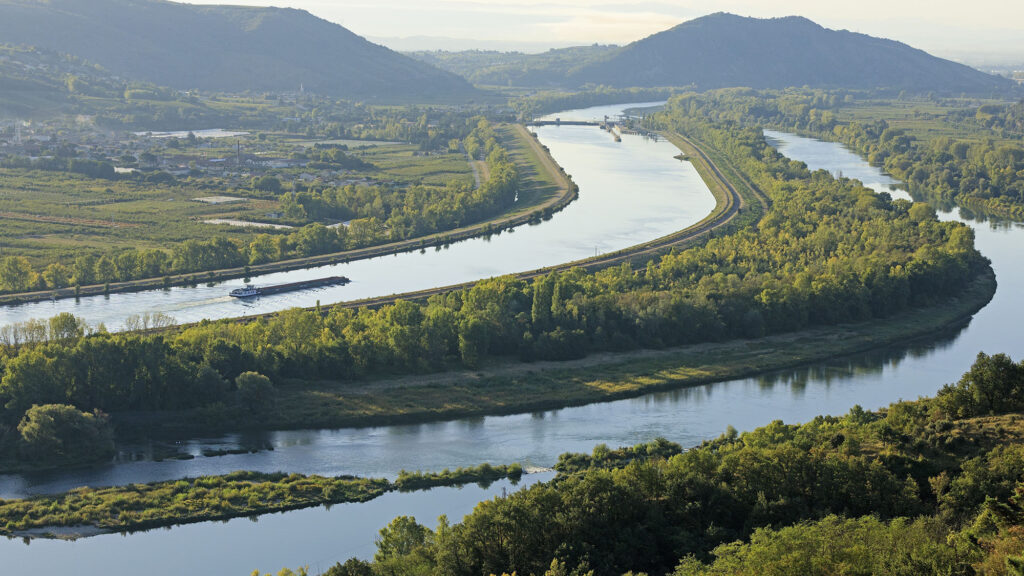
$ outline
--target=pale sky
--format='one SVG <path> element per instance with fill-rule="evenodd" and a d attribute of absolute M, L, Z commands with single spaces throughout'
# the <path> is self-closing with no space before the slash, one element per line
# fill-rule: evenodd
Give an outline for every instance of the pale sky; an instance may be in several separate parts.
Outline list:
<path fill-rule="evenodd" d="M 674 0 L 504 0 L 497 2 L 470 0 L 184 0 L 196 4 L 236 4 L 297 7 L 344 26 L 358 34 L 390 45 L 389 39 L 420 36 L 478 40 L 482 47 L 518 43 L 539 48 L 598 43 L 628 43 L 698 16 L 720 11 L 759 17 L 803 15 L 828 28 L 843 29 L 899 40 L 944 57 L 999 55 L 1024 62 L 1024 0 L 975 0 L 955 2 L 948 0 Z"/>

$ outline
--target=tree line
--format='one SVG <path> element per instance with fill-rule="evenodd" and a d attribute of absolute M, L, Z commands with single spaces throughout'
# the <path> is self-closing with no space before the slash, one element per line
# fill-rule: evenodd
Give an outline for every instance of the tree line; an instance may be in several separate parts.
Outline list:
<path fill-rule="evenodd" d="M 407 516 L 400 517 L 381 530 L 373 561 L 351 559 L 328 570 L 326 576 L 533 574 L 556 576 L 795 574 L 817 576 L 841 574 L 908 575 L 1019 575 L 1022 565 L 1024 501 L 1024 421 L 1017 412 L 1024 408 L 1024 366 L 1002 355 L 981 356 L 960 382 L 942 389 L 937 398 L 897 403 L 873 413 L 856 406 L 845 416 L 819 416 L 801 426 L 777 422 L 739 435 L 734 429 L 693 449 L 664 456 L 662 448 L 620 466 L 603 467 L 596 448 L 593 466 L 560 474 L 554 481 L 481 503 L 457 525 L 442 517 L 435 531 Z M 989 397 L 995 402 L 979 408 L 972 419 L 961 419 L 956 412 L 967 397 Z M 564 455 L 559 461 L 586 461 L 586 455 Z M 639 445 L 631 452 L 644 455 L 648 448 Z"/>
<path fill-rule="evenodd" d="M 60 339 L 0 349 L 0 401 L 5 406 L 0 421 L 11 428 L 31 406 L 55 403 L 105 411 L 202 409 L 233 404 L 233 381 L 243 372 L 258 372 L 276 382 L 285 379 L 355 380 L 372 374 L 425 372 L 478 366 L 492 358 L 562 360 L 602 351 L 651 348 L 761 336 L 817 326 L 887 317 L 914 305 L 928 305 L 958 294 L 988 266 L 974 247 L 972 231 L 961 224 L 939 222 L 928 205 L 897 201 L 821 171 L 810 173 L 803 164 L 788 160 L 769 145 L 758 130 L 715 124 L 674 111 L 659 120 L 721 150 L 771 198 L 770 207 L 759 224 L 634 268 L 627 264 L 591 273 L 578 269 L 552 273 L 532 281 L 503 277 L 479 282 L 473 287 L 432 297 L 427 303 L 400 302 L 377 310 L 336 308 L 327 312 L 291 310 L 253 322 L 209 322 L 172 332 L 105 334 Z"/>
<path fill-rule="evenodd" d="M 287 192 L 280 199 L 286 217 L 302 220 L 309 218 L 330 218 L 351 221 L 349 226 L 328 227 L 316 222 L 289 233 L 260 234 L 247 243 L 216 235 L 207 239 L 189 239 L 168 249 L 130 249 L 111 254 L 82 254 L 69 263 L 53 262 L 42 269 L 34 269 L 26 257 L 10 256 L 0 259 L 0 291 L 13 293 L 126 281 L 239 267 L 355 249 L 426 235 L 467 225 L 502 213 L 514 205 L 519 191 L 519 178 L 517 169 L 490 123 L 478 116 L 463 144 L 474 156 L 487 162 L 489 177 L 478 189 L 455 181 L 444 187 L 422 186 L 401 187 L 352 185 L 315 191 Z"/>
<path fill-rule="evenodd" d="M 890 126 L 886 120 L 844 122 L 838 117 L 842 106 L 856 103 L 856 96 L 850 92 L 798 91 L 777 92 L 746 89 L 724 89 L 702 94 L 690 93 L 673 98 L 671 106 L 690 114 L 702 114 L 719 122 L 730 122 L 746 126 L 765 125 L 784 129 L 805 131 L 822 138 L 842 142 L 872 163 L 908 184 L 912 193 L 932 200 L 950 202 L 1024 219 L 1024 145 L 1020 144 L 1021 133 L 1016 131 L 1024 114 L 1022 104 L 1006 105 L 987 104 L 968 110 L 954 110 L 938 121 L 954 126 L 968 121 L 990 132 L 988 137 L 975 135 L 969 138 L 942 136 L 921 139 L 903 129 Z M 996 142 L 996 133 L 1012 141 Z"/>

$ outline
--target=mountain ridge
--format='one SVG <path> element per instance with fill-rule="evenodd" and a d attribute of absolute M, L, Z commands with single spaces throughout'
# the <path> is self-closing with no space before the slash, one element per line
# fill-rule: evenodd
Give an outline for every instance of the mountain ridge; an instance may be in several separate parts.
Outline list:
<path fill-rule="evenodd" d="M 675 86 L 692 84 L 702 89 L 742 86 L 757 88 L 781 88 L 805 85 L 824 88 L 890 88 L 920 91 L 979 92 L 1011 89 L 1012 82 L 929 54 L 901 42 L 849 31 L 828 29 L 800 15 L 761 19 L 720 12 L 691 20 L 623 47 L 618 53 L 567 75 L 568 81 L 580 84 L 595 83 L 616 86 Z"/>
<path fill-rule="evenodd" d="M 237 6 L 201 6 L 155 0 L 0 0 L 0 41 L 35 46 L 76 55 L 104 66 L 115 74 L 177 88 L 232 92 L 257 91 L 298 91 L 300 87 L 323 94 L 341 97 L 392 100 L 425 99 L 461 99 L 476 92 L 464 79 L 372 43 L 348 29 L 294 8 L 268 8 Z"/>

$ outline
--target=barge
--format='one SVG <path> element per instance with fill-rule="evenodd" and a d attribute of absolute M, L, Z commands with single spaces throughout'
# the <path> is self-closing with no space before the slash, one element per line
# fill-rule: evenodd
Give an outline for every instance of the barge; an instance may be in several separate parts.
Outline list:
<path fill-rule="evenodd" d="M 284 284 L 267 286 L 250 286 L 233 290 L 228 295 L 237 298 L 249 298 L 283 293 L 303 290 L 327 286 L 342 286 L 350 283 L 349 278 L 342 276 L 334 276 L 330 277 Z"/>

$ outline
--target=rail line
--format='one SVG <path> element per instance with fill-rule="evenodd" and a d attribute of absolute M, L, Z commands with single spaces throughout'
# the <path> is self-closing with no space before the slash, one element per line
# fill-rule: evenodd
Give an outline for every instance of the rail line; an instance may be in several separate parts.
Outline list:
<path fill-rule="evenodd" d="M 714 211 L 698 223 L 675 233 L 619 251 L 510 275 L 519 280 L 531 280 L 549 273 L 577 268 L 592 271 L 648 259 L 668 252 L 672 249 L 689 246 L 730 224 L 747 206 L 745 199 L 725 176 L 717 164 L 692 139 L 677 133 L 664 135 L 692 158 L 697 157 L 714 181 L 707 183 L 715 194 L 718 202 Z M 323 314 L 334 308 L 377 308 L 393 304 L 399 300 L 420 301 L 433 296 L 470 288 L 484 279 L 404 293 L 343 302 L 318 307 Z M 730 163 L 731 170 L 750 193 L 763 207 L 767 207 L 767 198 Z M 236 319 L 246 322 L 274 316 L 275 312 Z"/>

